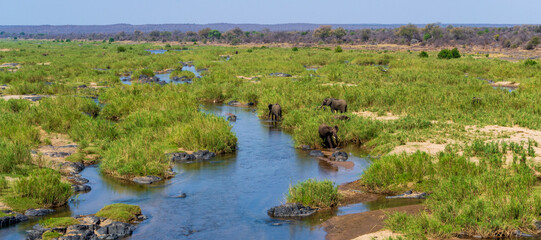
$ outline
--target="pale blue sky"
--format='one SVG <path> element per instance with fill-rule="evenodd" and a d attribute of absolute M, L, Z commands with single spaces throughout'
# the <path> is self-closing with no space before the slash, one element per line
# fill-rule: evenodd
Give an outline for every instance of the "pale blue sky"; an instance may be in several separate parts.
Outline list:
<path fill-rule="evenodd" d="M 258 23 L 263 24 L 286 23 L 334 23 L 338 24 L 369 23 L 391 24 L 396 23 L 414 23 L 418 24 L 438 22 L 445 23 L 484 23 L 507 24 L 541 24 L 541 1 L 537 0 L 450 0 L 446 1 L 430 0 L 334 0 L 330 1 L 316 0 L 157 0 L 147 1 L 135 0 L 3 0 L 0 4 L 0 25 L 38 25 L 45 24 L 58 25 L 69 24 L 80 25 L 125 23 L 134 24 L 189 23 Z"/>

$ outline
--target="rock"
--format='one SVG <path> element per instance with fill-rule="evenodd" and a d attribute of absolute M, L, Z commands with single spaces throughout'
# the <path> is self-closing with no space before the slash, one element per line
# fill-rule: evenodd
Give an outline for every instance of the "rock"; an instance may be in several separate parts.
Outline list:
<path fill-rule="evenodd" d="M 238 106 L 243 105 L 241 103 L 235 100 L 233 101 L 228 102 L 228 105 L 233 106 Z"/>
<path fill-rule="evenodd" d="M 390 199 L 425 199 L 428 195 L 428 194 L 424 192 L 422 193 L 412 193 L 414 192 L 410 190 L 400 195 L 394 196 L 388 196 L 385 198 Z"/>
<path fill-rule="evenodd" d="M 273 73 L 269 74 L 269 76 L 282 77 L 291 77 L 292 75 L 284 73 L 279 72 L 277 73 Z"/>
<path fill-rule="evenodd" d="M 60 172 L 65 174 L 74 175 L 82 171 L 85 167 L 83 163 L 77 162 L 64 162 L 60 164 Z"/>
<path fill-rule="evenodd" d="M 141 177 L 134 177 L 132 180 L 133 182 L 141 184 L 151 184 L 155 182 L 160 181 L 163 179 L 157 176 L 143 176 Z"/>
<path fill-rule="evenodd" d="M 28 217 L 24 215 L 13 212 L 8 210 L 9 211 L 3 211 L 4 213 L 12 215 L 13 216 L 8 216 L 0 217 L 0 228 L 6 227 L 12 225 L 28 220 Z"/>
<path fill-rule="evenodd" d="M 186 198 L 187 197 L 186 193 L 182 193 L 178 195 L 177 198 Z"/>
<path fill-rule="evenodd" d="M 53 209 L 29 209 L 25 211 L 24 215 L 27 216 L 31 217 L 42 216 L 55 212 Z"/>
<path fill-rule="evenodd" d="M 84 85 L 79 85 L 78 88 L 87 88 L 87 85 L 86 85 L 82 84 Z"/>
<path fill-rule="evenodd" d="M 80 177 L 81 176 L 71 176 L 67 177 L 67 180 L 76 185 L 80 185 L 88 183 L 89 181 L 88 179 Z"/>
<path fill-rule="evenodd" d="M 157 77 L 151 77 L 143 74 L 139 76 L 139 79 L 140 83 L 145 84 L 154 83 L 162 85 L 164 85 L 168 83 L 164 81 L 162 81 Z"/>
<path fill-rule="evenodd" d="M 324 157 L 324 153 L 322 151 L 318 150 L 314 150 L 310 151 L 309 155 L 313 157 Z"/>
<path fill-rule="evenodd" d="M 308 207 L 306 207 L 300 203 L 289 203 L 274 207 L 268 210 L 267 213 L 270 217 L 281 218 L 300 217 L 304 217 L 309 216 L 315 213 L 318 210 Z"/>
<path fill-rule="evenodd" d="M 347 116 L 345 115 L 341 115 L 339 116 L 334 116 L 334 119 L 341 120 L 346 120 L 346 121 L 351 119 Z"/>
<path fill-rule="evenodd" d="M 185 152 L 175 152 L 177 153 L 172 153 L 170 156 L 170 160 L 173 161 L 183 161 L 183 162 L 187 161 L 191 161 L 195 159 L 195 156 L 191 154 L 189 154 Z"/>
<path fill-rule="evenodd" d="M 216 154 L 207 150 L 200 150 L 194 153 L 193 154 L 195 158 L 195 159 L 202 160 L 208 160 L 216 156 Z"/>
<path fill-rule="evenodd" d="M 348 157 L 348 154 L 345 152 L 339 151 L 332 153 L 331 159 L 335 161 L 347 161 Z"/>
<path fill-rule="evenodd" d="M 76 148 L 79 146 L 75 144 L 70 144 L 72 145 L 59 146 L 55 147 L 58 149 L 59 148 Z"/>
<path fill-rule="evenodd" d="M 537 229 L 537 230 L 541 230 L 541 221 L 537 221 L 534 223 Z"/>
<path fill-rule="evenodd" d="M 247 105 L 249 106 L 253 106 L 256 104 L 252 102 L 248 102 Z"/>
<path fill-rule="evenodd" d="M 303 150 L 311 150 L 312 149 L 311 146 L 307 145 L 302 145 L 299 147 Z"/>
<path fill-rule="evenodd" d="M 237 116 L 233 114 L 230 113 L 225 115 L 227 115 L 227 120 L 231 121 L 235 121 L 237 120 Z"/>
<path fill-rule="evenodd" d="M 99 217 L 93 216 L 86 216 L 81 219 L 81 222 L 86 224 L 89 225 L 96 225 L 100 224 L 101 219 Z"/>
<path fill-rule="evenodd" d="M 135 226 L 131 224 L 119 222 L 113 222 L 100 228 L 96 231 L 95 232 L 97 235 L 99 239 L 117 239 L 125 237 L 131 235 L 135 229 Z"/>
<path fill-rule="evenodd" d="M 23 97 L 23 99 L 29 100 L 34 102 L 37 101 L 41 100 L 43 97 L 44 96 L 31 96 L 33 97 L 27 96 L 29 97 Z"/>
<path fill-rule="evenodd" d="M 43 230 L 31 230 L 27 231 L 28 233 L 26 237 L 26 240 L 34 240 L 43 239 L 41 238 L 43 234 L 43 233 L 47 231 L 46 229 L 41 229 Z"/>
<path fill-rule="evenodd" d="M 521 232 L 520 230 L 517 230 L 513 232 L 513 236 L 514 235 L 519 238 L 533 238 L 534 236 L 534 235 Z"/>
<path fill-rule="evenodd" d="M 72 188 L 75 193 L 80 192 L 86 192 L 91 191 L 91 187 L 88 185 L 72 185 Z"/>
<path fill-rule="evenodd" d="M 51 157 L 57 157 L 61 158 L 66 157 L 71 155 L 71 153 L 63 152 L 47 152 L 49 153 L 45 153 L 43 154 Z"/>

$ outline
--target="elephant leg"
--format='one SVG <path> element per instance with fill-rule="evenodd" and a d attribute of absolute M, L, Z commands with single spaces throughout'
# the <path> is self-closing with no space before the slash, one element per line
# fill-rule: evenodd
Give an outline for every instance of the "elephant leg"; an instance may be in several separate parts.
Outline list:
<path fill-rule="evenodd" d="M 331 138 L 331 136 L 327 136 L 327 140 L 329 145 L 328 146 L 329 148 L 333 148 L 332 136 Z"/>

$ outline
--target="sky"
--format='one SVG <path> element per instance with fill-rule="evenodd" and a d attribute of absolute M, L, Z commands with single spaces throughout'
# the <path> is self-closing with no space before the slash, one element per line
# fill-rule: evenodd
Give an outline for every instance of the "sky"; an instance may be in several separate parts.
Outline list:
<path fill-rule="evenodd" d="M 342 24 L 401 24 L 412 23 L 416 24 L 437 23 L 530 24 L 541 24 L 541 1 L 537 0 L 418 0 L 326 0 L 182 0 L 78 0 L 3 0 L 0 6 L 0 25 L 99 25 L 123 23 L 134 24 L 194 23 L 198 24 L 215 23 L 247 23 L 268 24 L 291 23 Z"/>

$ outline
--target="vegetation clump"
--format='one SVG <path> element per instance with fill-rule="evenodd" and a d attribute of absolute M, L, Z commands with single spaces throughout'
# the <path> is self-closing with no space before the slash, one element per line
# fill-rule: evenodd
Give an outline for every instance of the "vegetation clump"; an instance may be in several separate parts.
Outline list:
<path fill-rule="evenodd" d="M 195 78 L 195 74 L 193 72 L 189 71 L 176 70 L 172 72 L 171 71 L 170 78 L 177 77 L 191 79 Z"/>
<path fill-rule="evenodd" d="M 418 56 L 421 58 L 428 58 L 429 56 L 427 52 L 423 51 L 421 51 Z"/>
<path fill-rule="evenodd" d="M 117 221 L 128 223 L 132 222 L 132 221 L 136 220 L 136 216 L 140 215 L 142 214 L 141 209 L 139 206 L 120 203 L 116 203 L 114 204 L 108 205 L 104 207 L 94 215 L 98 217 L 102 217 Z"/>
<path fill-rule="evenodd" d="M 35 171 L 27 177 L 21 178 L 14 183 L 12 189 L 14 194 L 18 196 L 32 199 L 42 205 L 51 207 L 54 206 L 60 206 L 65 204 L 73 192 L 70 184 L 62 182 L 59 174 L 49 169 L 40 169 Z"/>
<path fill-rule="evenodd" d="M 438 58 L 441 59 L 447 59 L 460 58 L 461 56 L 457 48 L 455 48 L 451 49 L 453 50 L 443 49 L 438 53 Z"/>
<path fill-rule="evenodd" d="M 73 225 L 79 224 L 78 220 L 72 217 L 58 217 L 56 218 L 51 218 L 40 220 L 40 225 L 44 227 L 45 228 L 64 228 Z"/>
<path fill-rule="evenodd" d="M 294 203 L 301 203 L 305 206 L 315 207 L 320 208 L 333 207 L 337 205 L 339 201 L 340 197 L 338 191 L 338 187 L 334 185 L 333 181 L 327 180 L 320 181 L 313 179 L 308 179 L 308 180 L 301 182 L 289 187 L 289 190 L 287 196 L 287 201 Z"/>

